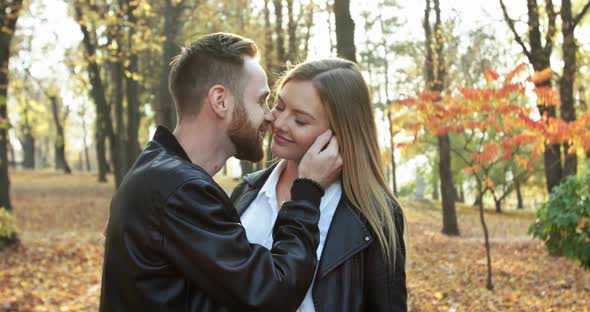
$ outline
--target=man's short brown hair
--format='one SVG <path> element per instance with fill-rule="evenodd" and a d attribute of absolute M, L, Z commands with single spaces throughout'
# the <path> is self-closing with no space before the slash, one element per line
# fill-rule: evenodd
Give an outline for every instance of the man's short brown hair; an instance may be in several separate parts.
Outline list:
<path fill-rule="evenodd" d="M 185 114 L 198 114 L 201 108 L 203 100 L 212 86 L 216 84 L 222 85 L 229 88 L 240 104 L 244 86 L 243 73 L 244 56 L 254 57 L 258 55 L 258 48 L 252 40 L 231 33 L 213 33 L 205 36 L 193 42 L 178 55 L 174 57 L 170 64 L 169 83 L 169 89 L 174 99 L 178 118 Z"/>

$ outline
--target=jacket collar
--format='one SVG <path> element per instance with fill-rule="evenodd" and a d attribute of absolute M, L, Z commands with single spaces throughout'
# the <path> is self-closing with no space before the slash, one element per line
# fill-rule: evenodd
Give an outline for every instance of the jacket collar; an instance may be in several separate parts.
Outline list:
<path fill-rule="evenodd" d="M 244 181 L 252 188 L 257 189 L 261 189 L 264 184 L 276 166 L 278 165 L 279 161 L 275 161 L 277 162 L 272 163 L 268 168 L 248 174 L 243 177 Z"/>
<path fill-rule="evenodd" d="M 326 238 L 316 278 L 320 279 L 354 255 L 370 245 L 374 240 L 373 235 L 368 226 L 365 220 L 357 210 L 343 193 L 335 212 Z M 246 175 L 243 179 L 247 183 L 247 187 L 239 195 L 238 199 L 234 204 L 240 215 L 249 207 L 277 164 L 276 162 L 269 168 Z M 251 196 L 244 196 L 249 192 Z"/>
<path fill-rule="evenodd" d="M 162 126 L 158 126 L 156 131 L 152 139 L 155 142 L 168 152 L 178 156 L 190 162 L 191 161 L 187 154 L 175 137 L 172 132 L 169 131 L 166 127 Z"/>

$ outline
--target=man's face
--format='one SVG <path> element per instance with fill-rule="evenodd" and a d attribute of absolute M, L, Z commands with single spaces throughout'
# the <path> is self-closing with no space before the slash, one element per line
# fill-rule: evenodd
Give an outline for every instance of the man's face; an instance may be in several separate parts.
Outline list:
<path fill-rule="evenodd" d="M 234 109 L 232 115 L 232 119 L 228 131 L 228 136 L 234 145 L 236 152 L 235 157 L 242 160 L 246 160 L 254 162 L 260 161 L 263 157 L 264 153 L 263 146 L 263 140 L 267 129 L 273 117 L 267 104 L 267 100 L 269 93 L 266 74 L 256 59 L 246 57 L 244 65 L 243 82 L 244 89 L 242 98 L 235 97 Z"/>

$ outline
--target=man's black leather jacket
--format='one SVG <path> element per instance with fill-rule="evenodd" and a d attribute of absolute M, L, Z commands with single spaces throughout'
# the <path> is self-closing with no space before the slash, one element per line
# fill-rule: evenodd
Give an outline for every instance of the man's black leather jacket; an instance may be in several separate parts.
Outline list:
<path fill-rule="evenodd" d="M 226 194 L 207 172 L 192 163 L 173 135 L 165 128 L 159 127 L 153 139 L 147 146 L 123 180 L 111 203 L 110 218 L 106 236 L 100 307 L 101 311 L 295 311 L 302 301 L 311 283 L 317 262 L 316 254 L 319 238 L 318 230 L 320 191 L 306 182 L 296 182 L 292 189 L 293 201 L 286 203 L 281 209 L 273 232 L 275 243 L 270 251 L 261 246 L 249 243 L 237 212 Z"/>

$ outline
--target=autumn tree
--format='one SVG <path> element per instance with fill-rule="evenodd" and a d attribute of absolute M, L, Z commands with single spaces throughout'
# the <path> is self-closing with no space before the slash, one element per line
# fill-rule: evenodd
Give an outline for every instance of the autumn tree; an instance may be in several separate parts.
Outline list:
<path fill-rule="evenodd" d="M 432 92 L 436 99 L 441 97 L 444 90 L 447 71 L 444 55 L 444 41 L 442 37 L 442 26 L 440 6 L 439 0 L 426 0 L 426 5 L 424 19 L 425 43 L 426 57 L 425 61 L 426 83 L 426 90 Z M 459 235 L 459 231 L 455 208 L 455 196 L 454 185 L 451 167 L 451 145 L 450 138 L 447 133 L 436 134 L 438 138 L 439 160 L 439 173 L 442 197 L 443 219 L 443 224 L 442 233 L 449 235 Z M 430 15 L 434 10 L 435 18 L 435 22 L 431 26 Z"/>
<path fill-rule="evenodd" d="M 168 88 L 168 76 L 170 69 L 170 63 L 173 57 L 180 52 L 181 43 L 179 39 L 184 25 L 184 20 L 182 13 L 186 6 L 188 1 L 181 1 L 165 0 L 163 10 L 163 35 L 164 41 L 162 44 L 162 58 L 160 80 L 160 86 L 156 108 L 156 123 L 165 126 L 170 129 L 174 129 L 176 125 L 176 114 L 173 100 Z"/>
<path fill-rule="evenodd" d="M 11 52 L 11 42 L 16 30 L 16 24 L 20 14 L 23 4 L 22 0 L 5 0 L 0 5 L 0 97 L 0 206 L 10 210 L 12 209 L 10 198 L 10 183 L 8 173 L 8 158 L 7 154 L 8 148 L 8 129 L 10 128 L 8 120 L 7 108 L 8 68 Z"/>
<path fill-rule="evenodd" d="M 99 64 L 100 59 L 98 53 L 98 40 L 96 32 L 96 14 L 104 14 L 105 9 L 95 4 L 90 4 L 86 6 L 82 3 L 74 2 L 75 17 L 79 24 L 83 35 L 83 39 L 82 43 L 85 51 L 86 67 L 89 82 L 91 87 L 90 93 L 95 105 L 96 113 L 95 130 L 95 141 L 98 165 L 98 178 L 102 183 L 107 181 L 106 174 L 109 169 L 109 165 L 106 156 L 106 141 L 108 138 L 110 145 L 111 159 L 117 159 L 117 152 L 118 142 L 116 141 L 115 132 L 110 116 L 110 108 L 107 101 L 105 84 L 101 72 Z"/>
<path fill-rule="evenodd" d="M 356 50 L 354 38 L 355 30 L 355 24 L 350 14 L 350 0 L 334 0 L 334 6 L 335 26 L 337 55 L 348 60 L 356 62 Z"/>
<path fill-rule="evenodd" d="M 560 14 L 562 23 L 561 25 L 563 41 L 562 45 L 563 61 L 563 72 L 559 82 L 559 91 L 561 103 L 560 110 L 561 118 L 565 121 L 570 122 L 576 120 L 576 114 L 574 104 L 574 87 L 577 69 L 577 46 L 574 32 L 581 20 L 590 8 L 590 1 L 587 1 L 585 5 L 578 14 L 573 15 L 571 0 L 562 0 Z M 570 150 L 570 146 L 569 142 L 563 142 L 564 163 L 563 172 L 563 177 L 575 175 L 577 171 L 577 157 L 575 149 Z"/>
<path fill-rule="evenodd" d="M 417 98 L 409 98 L 396 106 L 406 110 L 394 109 L 400 113 L 394 123 L 413 134 L 415 140 L 419 140 L 429 133 L 450 134 L 460 137 L 464 145 L 453 152 L 464 161 L 464 171 L 472 174 L 483 188 L 480 192 L 482 196 L 489 192 L 498 206 L 511 191 L 515 185 L 533 172 L 533 162 L 541 155 L 546 142 L 561 144 L 567 141 L 575 148 L 585 150 L 590 149 L 590 113 L 583 114 L 578 120 L 569 122 L 556 118 L 549 119 L 535 118 L 533 112 L 537 108 L 527 106 L 527 85 L 530 81 L 537 85 L 544 79 L 548 79 L 547 75 L 537 73 L 525 79 L 520 78 L 529 67 L 524 63 L 512 70 L 502 81 L 497 73 L 489 69 L 485 71 L 487 86 L 473 88 L 457 87 L 458 95 L 446 95 L 441 98 L 439 94 L 429 92 L 420 94 Z M 488 254 L 488 288 L 492 289 L 488 234 L 483 212 L 483 203 L 480 203 L 480 213 Z M 505 172 L 512 173 L 508 177 Z M 407 107 L 414 108 L 408 111 Z"/>
<path fill-rule="evenodd" d="M 552 53 L 556 28 L 556 21 L 557 13 L 554 7 L 552 0 L 545 0 L 546 25 L 542 24 L 541 8 L 539 8 L 538 0 L 527 0 L 527 6 L 528 46 L 518 32 L 515 25 L 515 20 L 509 14 L 505 4 L 504 0 L 499 0 L 505 20 L 514 36 L 515 40 L 521 48 L 530 63 L 536 71 L 541 72 L 546 71 L 551 72 L 551 61 L 550 57 Z M 563 173 L 561 158 L 561 148 L 559 144 L 546 144 L 544 152 L 544 162 L 547 191 L 550 192 L 561 180 Z M 556 112 L 555 103 L 547 103 L 543 101 L 548 97 L 539 96 L 537 104 L 540 115 L 549 118 L 556 118 Z M 546 79 L 535 86 L 537 91 L 542 93 L 552 89 L 552 79 Z M 545 31 L 543 40 L 543 29 Z"/>
<path fill-rule="evenodd" d="M 368 9 L 361 11 L 359 23 L 363 33 L 367 34 L 374 33 L 379 34 L 379 36 L 364 36 L 364 40 L 359 43 L 361 47 L 359 51 L 359 62 L 368 76 L 368 84 L 370 91 L 376 110 L 382 110 L 385 118 L 391 125 L 392 112 L 386 108 L 388 104 L 392 102 L 398 91 L 394 84 L 396 79 L 392 78 L 392 67 L 393 61 L 400 54 L 402 46 L 398 40 L 388 40 L 388 38 L 393 38 L 396 31 L 400 25 L 400 21 L 395 14 L 399 7 L 396 1 L 388 0 L 383 0 L 378 5 L 383 9 L 378 12 Z M 385 149 L 387 154 L 384 159 L 387 166 L 386 170 L 393 192 L 397 195 L 396 164 L 394 136 L 393 129 L 389 126 L 390 147 Z"/>

